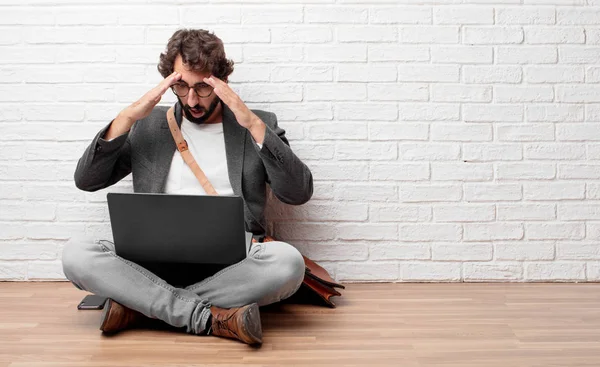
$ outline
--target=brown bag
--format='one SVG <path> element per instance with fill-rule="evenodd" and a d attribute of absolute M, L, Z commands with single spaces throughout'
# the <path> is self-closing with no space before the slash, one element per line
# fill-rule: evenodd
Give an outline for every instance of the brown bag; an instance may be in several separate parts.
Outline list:
<path fill-rule="evenodd" d="M 331 296 L 342 296 L 335 288 L 346 289 L 343 285 L 336 283 L 325 269 L 303 255 L 305 263 L 305 274 L 301 290 L 296 296 L 304 294 L 309 297 L 315 295 L 329 307 L 335 307 L 335 305 L 331 300 Z M 219 195 L 216 191 L 189 151 L 188 146 L 177 124 L 174 114 L 173 106 L 167 112 L 167 120 L 178 150 L 185 162 L 190 168 L 208 195 Z M 276 241 L 272 237 L 266 236 L 262 242 L 269 242 Z M 255 238 L 252 242 L 257 242 Z"/>

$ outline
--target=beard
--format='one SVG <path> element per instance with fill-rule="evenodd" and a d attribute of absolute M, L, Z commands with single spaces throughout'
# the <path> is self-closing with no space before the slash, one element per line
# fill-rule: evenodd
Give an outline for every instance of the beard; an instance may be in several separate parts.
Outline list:
<path fill-rule="evenodd" d="M 182 108 L 183 113 L 186 119 L 193 123 L 198 124 L 202 124 L 206 122 L 214 113 L 216 109 L 221 101 L 217 95 L 213 101 L 209 106 L 208 110 L 199 104 L 195 106 L 191 107 L 189 105 L 185 105 L 178 96 L 178 101 Z M 205 112 L 202 116 L 198 117 L 194 117 L 191 112 L 192 109 L 195 112 Z"/>

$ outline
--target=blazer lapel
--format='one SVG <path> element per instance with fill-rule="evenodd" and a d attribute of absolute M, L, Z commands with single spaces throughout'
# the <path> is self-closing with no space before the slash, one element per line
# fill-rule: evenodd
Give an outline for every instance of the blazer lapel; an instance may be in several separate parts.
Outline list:
<path fill-rule="evenodd" d="M 225 103 L 221 102 L 223 109 L 222 118 L 223 116 L 223 126 L 227 163 L 229 175 L 229 179 L 235 194 L 243 197 L 242 186 L 242 175 L 245 150 L 245 143 L 247 130 L 238 123 L 234 114 Z"/>
<path fill-rule="evenodd" d="M 159 138 L 161 143 L 155 157 L 156 165 L 156 178 L 155 183 L 152 188 L 152 192 L 160 193 L 164 193 L 166 181 L 173 157 L 173 155 L 177 149 L 176 144 L 169 128 L 166 116 L 166 109 L 165 111 L 165 115 L 160 127 L 159 131 L 161 135 Z M 182 110 L 180 104 L 176 103 L 174 107 L 174 111 L 177 124 L 181 128 L 182 120 Z"/>

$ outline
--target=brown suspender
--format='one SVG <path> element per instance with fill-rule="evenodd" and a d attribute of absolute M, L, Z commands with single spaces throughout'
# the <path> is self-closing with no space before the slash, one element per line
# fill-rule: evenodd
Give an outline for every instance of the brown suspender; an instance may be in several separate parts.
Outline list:
<path fill-rule="evenodd" d="M 208 195 L 218 195 L 214 188 L 189 151 L 187 143 L 180 130 L 175 119 L 173 107 L 171 107 L 167 112 L 167 118 L 170 129 L 179 151 L 184 161 L 190 168 Z"/>

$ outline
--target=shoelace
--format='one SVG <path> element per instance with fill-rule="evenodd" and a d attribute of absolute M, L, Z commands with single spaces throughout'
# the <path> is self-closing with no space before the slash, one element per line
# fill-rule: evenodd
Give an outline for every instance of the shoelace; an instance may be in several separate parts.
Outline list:
<path fill-rule="evenodd" d="M 214 320 L 210 330 L 209 331 L 210 334 L 211 330 L 214 335 L 213 325 L 217 331 L 218 332 L 222 330 L 229 333 L 233 334 L 236 338 L 240 339 L 239 335 L 233 330 L 229 328 L 228 323 L 230 319 L 234 316 L 234 313 L 231 314 L 227 316 L 229 317 L 222 319 L 216 318 L 215 319 L 213 314 L 213 316 Z"/>

